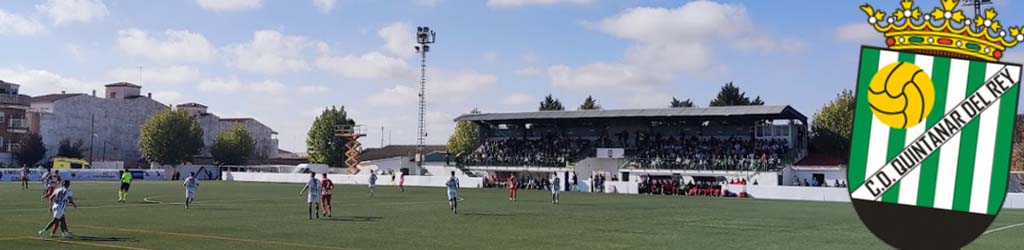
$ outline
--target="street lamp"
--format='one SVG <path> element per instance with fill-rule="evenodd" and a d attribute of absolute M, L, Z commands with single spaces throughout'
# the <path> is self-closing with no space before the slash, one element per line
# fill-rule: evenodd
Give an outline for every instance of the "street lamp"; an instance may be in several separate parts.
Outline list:
<path fill-rule="evenodd" d="M 419 96 L 418 130 L 416 161 L 418 167 L 422 168 L 424 157 L 423 152 L 426 138 L 425 123 L 425 110 L 426 106 L 425 97 L 426 69 L 426 55 L 430 48 L 430 44 L 434 44 L 436 36 L 435 32 L 426 26 L 418 26 L 416 34 L 418 46 L 415 46 L 415 50 L 421 55 L 421 74 Z"/>

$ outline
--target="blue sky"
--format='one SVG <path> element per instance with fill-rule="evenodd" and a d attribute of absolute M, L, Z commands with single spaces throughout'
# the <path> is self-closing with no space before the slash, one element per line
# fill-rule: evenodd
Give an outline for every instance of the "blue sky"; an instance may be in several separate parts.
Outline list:
<path fill-rule="evenodd" d="M 428 57 L 428 142 L 444 143 L 454 125 L 451 119 L 476 107 L 486 112 L 533 111 L 542 97 L 551 93 L 572 109 L 592 94 L 606 109 L 664 107 L 674 97 L 691 100 L 704 107 L 724 82 L 733 81 L 749 95 L 759 95 L 769 104 L 789 104 L 809 116 L 841 90 L 854 87 L 859 44 L 881 45 L 882 36 L 870 30 L 857 1 L 690 1 L 519 0 L 410 0 L 380 1 L 326 0 L 192 0 L 168 1 L 51 0 L 47 1 L 5 1 L 0 4 L 0 54 L 0 79 L 21 84 L 23 94 L 38 95 L 64 91 L 87 93 L 107 83 L 122 81 L 137 83 L 164 103 L 198 102 L 211 106 L 210 111 L 224 117 L 254 117 L 278 131 L 282 149 L 304 151 L 304 136 L 315 115 L 326 106 L 346 106 L 354 120 L 368 127 L 369 136 L 362 141 L 366 147 L 379 146 L 383 125 L 395 145 L 415 143 L 417 55 L 413 54 L 412 35 L 416 26 L 427 25 L 438 31 L 438 40 Z M 1011 12 L 1020 2 L 996 1 L 1004 26 L 1024 24 L 1024 12 Z M 890 13 L 899 1 L 868 1 Z M 1024 56 L 1012 48 L 1006 60 L 1023 62 Z M 939 1 L 917 1 L 925 9 L 933 9 Z"/>

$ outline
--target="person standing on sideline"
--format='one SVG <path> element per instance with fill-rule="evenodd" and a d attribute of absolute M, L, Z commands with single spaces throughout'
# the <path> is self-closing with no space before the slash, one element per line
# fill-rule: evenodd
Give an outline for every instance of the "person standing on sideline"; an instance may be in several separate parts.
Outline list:
<path fill-rule="evenodd" d="M 405 172 L 400 171 L 399 174 L 399 184 L 400 192 L 404 192 L 405 189 L 404 188 Z"/>
<path fill-rule="evenodd" d="M 448 193 L 448 199 L 450 204 L 450 208 L 453 212 L 453 214 L 457 214 L 457 201 L 458 203 L 457 191 L 459 187 L 459 182 L 457 177 L 455 177 L 455 171 L 451 171 L 451 176 L 445 185 L 446 185 Z"/>
<path fill-rule="evenodd" d="M 199 185 L 198 181 L 195 177 L 195 173 L 191 172 L 189 177 L 186 178 L 183 184 L 186 190 L 185 209 L 189 209 L 191 203 L 193 203 L 195 198 L 195 194 Z"/>
<path fill-rule="evenodd" d="M 511 174 L 507 181 L 507 185 L 509 189 L 509 200 L 512 201 L 516 201 L 517 197 L 517 188 L 518 182 L 514 174 Z"/>
<path fill-rule="evenodd" d="M 573 172 L 572 179 L 572 190 L 570 191 L 579 191 L 578 184 L 578 178 L 576 172 Z"/>
<path fill-rule="evenodd" d="M 369 178 L 369 196 L 372 198 L 374 194 L 376 183 L 376 182 L 378 178 L 376 174 L 376 171 L 371 171 L 371 174 Z"/>
<path fill-rule="evenodd" d="M 554 179 L 551 181 L 552 203 L 558 205 L 559 203 L 559 198 L 561 186 L 561 181 L 557 173 L 554 175 Z"/>
<path fill-rule="evenodd" d="M 118 202 L 125 204 L 132 180 L 132 176 L 130 172 L 122 170 L 120 174 L 121 174 L 120 181 L 120 187 L 118 195 Z"/>
<path fill-rule="evenodd" d="M 27 166 L 28 165 L 23 164 L 21 170 L 21 174 L 20 178 L 21 182 L 21 186 L 23 190 L 28 190 L 29 188 L 28 184 L 29 180 L 29 170 Z"/>
<path fill-rule="evenodd" d="M 69 203 L 77 209 L 77 205 L 73 199 L 73 195 L 70 189 L 70 181 L 63 181 L 63 187 L 54 192 L 52 196 L 49 197 L 52 205 L 48 210 L 53 213 L 52 220 L 42 229 L 38 233 L 41 238 L 45 237 L 44 234 L 53 226 L 55 230 L 59 226 L 61 230 L 63 238 L 70 238 L 71 234 L 68 229 L 67 223 L 65 217 L 65 209 Z"/>
<path fill-rule="evenodd" d="M 332 195 L 334 189 L 334 185 L 332 181 L 328 178 L 327 173 L 323 173 L 321 183 L 321 202 L 322 210 L 325 216 L 329 217 L 333 217 L 333 211 L 331 203 Z"/>
<path fill-rule="evenodd" d="M 315 214 L 317 219 L 321 218 L 320 217 L 320 209 L 319 205 L 320 201 L 320 181 L 317 180 L 315 173 L 310 173 L 310 178 L 306 184 L 300 192 L 300 195 L 307 191 L 308 191 L 307 201 L 308 205 L 309 213 L 309 220 L 313 220 L 313 215 Z M 314 208 L 316 211 L 314 214 Z"/>

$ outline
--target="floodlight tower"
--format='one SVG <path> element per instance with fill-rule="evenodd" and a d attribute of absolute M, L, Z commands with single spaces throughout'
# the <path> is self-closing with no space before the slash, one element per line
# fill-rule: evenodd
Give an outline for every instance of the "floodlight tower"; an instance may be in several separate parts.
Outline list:
<path fill-rule="evenodd" d="M 426 55 L 430 48 L 430 44 L 435 43 L 435 32 L 426 26 L 418 26 L 416 35 L 418 46 L 415 46 L 416 51 L 421 55 L 421 74 L 419 94 L 418 132 L 417 145 L 415 160 L 418 167 L 422 167 L 423 163 L 423 152 L 426 138 L 425 123 L 425 110 L 426 106 L 425 95 L 426 71 Z"/>
<path fill-rule="evenodd" d="M 975 16 L 981 16 L 982 14 L 982 6 L 985 5 L 990 5 L 992 4 L 992 0 L 974 0 L 965 4 L 968 5 L 972 5 L 974 8 Z"/>

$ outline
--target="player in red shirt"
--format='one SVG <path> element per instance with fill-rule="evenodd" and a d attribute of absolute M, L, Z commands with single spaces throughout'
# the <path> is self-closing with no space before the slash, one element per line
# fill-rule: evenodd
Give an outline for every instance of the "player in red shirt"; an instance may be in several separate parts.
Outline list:
<path fill-rule="evenodd" d="M 517 198 L 517 181 L 515 175 L 511 175 L 508 179 L 507 181 L 509 190 L 510 197 L 509 198 L 510 201 L 515 201 Z"/>
<path fill-rule="evenodd" d="M 331 198 L 334 187 L 333 182 L 328 178 L 326 173 L 322 174 L 321 187 L 321 209 L 326 217 L 333 217 L 333 214 L 331 202 Z"/>

